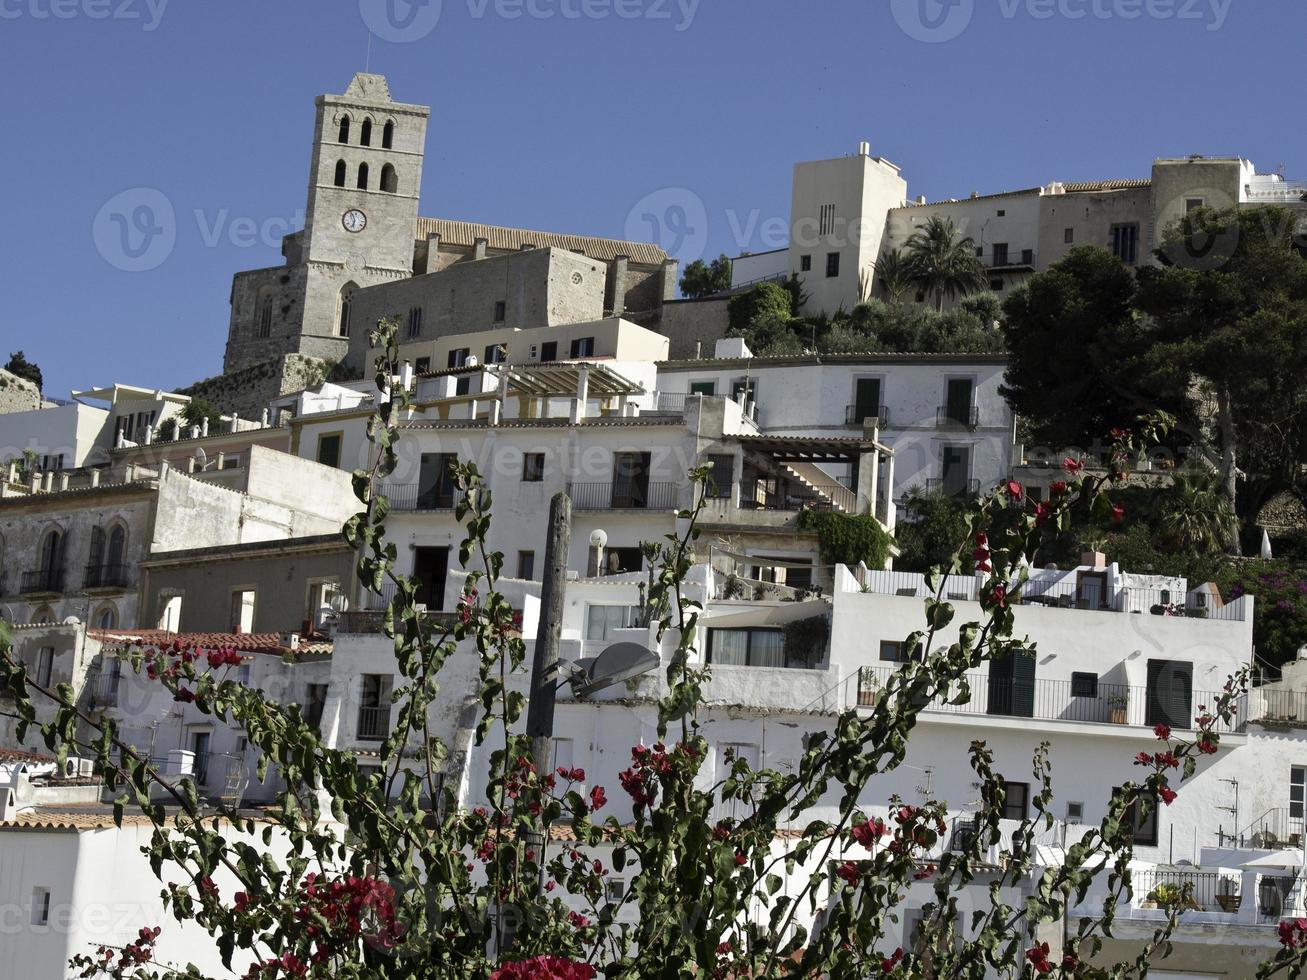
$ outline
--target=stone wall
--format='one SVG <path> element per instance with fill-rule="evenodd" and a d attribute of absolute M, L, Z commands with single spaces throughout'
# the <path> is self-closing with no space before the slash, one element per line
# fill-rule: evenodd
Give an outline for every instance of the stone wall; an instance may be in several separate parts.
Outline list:
<path fill-rule="evenodd" d="M 280 356 L 228 373 L 205 379 L 178 392 L 196 398 L 202 398 L 214 404 L 225 414 L 233 414 L 252 421 L 258 421 L 270 402 L 284 394 L 318 386 L 326 377 L 331 365 L 329 359 L 293 353 Z"/>
<path fill-rule="evenodd" d="M 663 304 L 660 324 L 651 327 L 669 338 L 669 359 L 674 360 L 713 357 L 716 341 L 726 336 L 729 325 L 728 305 L 731 296 L 716 296 L 703 299 L 673 301 Z"/>
<path fill-rule="evenodd" d="M 0 414 L 33 410 L 41 407 L 42 399 L 39 391 L 34 384 L 4 369 L 0 369 Z"/>

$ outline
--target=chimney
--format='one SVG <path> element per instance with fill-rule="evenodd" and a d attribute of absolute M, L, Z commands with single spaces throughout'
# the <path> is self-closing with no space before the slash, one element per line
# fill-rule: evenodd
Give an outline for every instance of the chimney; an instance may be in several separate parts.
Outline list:
<path fill-rule="evenodd" d="M 399 377 L 399 383 L 401 388 L 406 391 L 412 388 L 414 376 L 414 371 L 412 363 L 406 359 L 401 365 Z"/>
<path fill-rule="evenodd" d="M 617 255 L 614 260 L 610 270 L 613 285 L 612 292 L 613 300 L 612 313 L 613 317 L 620 317 L 625 313 L 626 285 L 629 262 L 629 255 Z"/>
<path fill-rule="evenodd" d="M 488 240 L 484 238 L 476 238 L 474 243 L 473 252 L 473 260 L 481 260 L 486 258 L 488 244 Z"/>
<path fill-rule="evenodd" d="M 866 157 L 870 156 L 870 143 L 866 141 L 859 142 L 858 152 L 859 156 Z"/>
<path fill-rule="evenodd" d="M 425 259 L 425 266 L 419 270 L 415 270 L 415 273 L 431 273 L 437 271 L 438 267 L 438 255 L 441 236 L 437 233 L 427 234 L 426 243 L 427 249 Z"/>
<path fill-rule="evenodd" d="M 101 479 L 101 469 L 97 467 L 90 470 L 90 485 L 93 487 L 98 487 Z"/>
<path fill-rule="evenodd" d="M 678 282 L 679 261 L 674 258 L 664 259 L 662 274 L 662 301 L 670 301 L 675 299 Z"/>

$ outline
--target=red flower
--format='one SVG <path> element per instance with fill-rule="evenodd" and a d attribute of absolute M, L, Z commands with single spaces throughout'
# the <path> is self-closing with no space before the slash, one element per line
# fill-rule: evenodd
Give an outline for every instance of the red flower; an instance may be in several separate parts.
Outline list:
<path fill-rule="evenodd" d="M 1168 806 L 1175 800 L 1178 794 L 1167 786 L 1161 786 L 1158 791 L 1160 796 L 1164 803 Z"/>
<path fill-rule="evenodd" d="M 1023 496 L 1023 488 L 1020 482 L 1013 480 L 1009 480 L 1003 487 L 1004 492 L 1014 501 L 1020 501 Z"/>
<path fill-rule="evenodd" d="M 747 858 L 742 852 L 736 851 L 734 858 L 734 862 L 737 867 L 745 865 L 747 862 Z"/>
<path fill-rule="evenodd" d="M 568 917 L 568 921 L 576 928 L 581 929 L 586 928 L 589 924 L 588 919 L 582 914 L 575 912 L 569 912 Z"/>
<path fill-rule="evenodd" d="M 1007 600 L 1007 590 L 1006 586 L 1002 584 L 994 585 L 991 595 L 994 602 L 999 608 L 1006 608 Z"/>
<path fill-rule="evenodd" d="M 600 810 L 607 802 L 604 787 L 596 786 L 590 791 L 590 805 L 592 810 Z"/>
<path fill-rule="evenodd" d="M 864 847 L 871 848 L 884 836 L 886 829 L 884 822 L 878 818 L 855 825 L 851 830 L 851 835 L 856 842 Z"/>
<path fill-rule="evenodd" d="M 1035 513 L 1036 525 L 1039 526 L 1046 524 L 1053 514 L 1052 505 L 1046 502 L 1040 502 L 1036 503 Z"/>
<path fill-rule="evenodd" d="M 1157 724 L 1154 729 L 1154 733 L 1159 740 L 1169 741 L 1172 733 L 1170 727 L 1164 724 Z"/>
<path fill-rule="evenodd" d="M 1152 764 L 1153 758 L 1148 752 L 1141 752 L 1136 755 L 1135 764 L 1138 765 L 1147 766 Z"/>
<path fill-rule="evenodd" d="M 592 980 L 596 975 L 596 968 L 587 963 L 574 961 L 564 957 L 552 955 L 545 955 L 501 966 L 490 975 L 490 980 Z"/>
<path fill-rule="evenodd" d="M 175 701 L 187 703 L 193 703 L 195 700 L 195 696 L 193 692 L 188 689 L 182 688 L 175 693 Z"/>
<path fill-rule="evenodd" d="M 883 973 L 891 973 L 902 959 L 904 958 L 905 954 L 902 948 L 897 948 L 891 956 L 882 960 L 881 967 Z"/>
<path fill-rule="evenodd" d="M 1049 484 L 1048 493 L 1051 498 L 1057 498 L 1063 496 L 1067 491 L 1067 484 L 1061 481 L 1057 481 Z"/>
<path fill-rule="evenodd" d="M 1071 457 L 1066 457 L 1062 464 L 1064 471 L 1073 476 L 1078 475 L 1084 470 L 1084 463 Z"/>
<path fill-rule="evenodd" d="M 1027 961 L 1036 972 L 1041 974 L 1051 972 L 1053 967 L 1048 958 L 1050 950 L 1048 943 L 1044 942 L 1034 946 L 1026 951 Z"/>
<path fill-rule="evenodd" d="M 858 884 L 860 877 L 860 872 L 857 864 L 851 861 L 846 861 L 836 871 L 837 876 L 851 886 Z"/>
<path fill-rule="evenodd" d="M 1121 504 L 1112 505 L 1111 511 L 1112 517 L 1115 522 L 1121 522 L 1125 515 L 1125 507 Z"/>

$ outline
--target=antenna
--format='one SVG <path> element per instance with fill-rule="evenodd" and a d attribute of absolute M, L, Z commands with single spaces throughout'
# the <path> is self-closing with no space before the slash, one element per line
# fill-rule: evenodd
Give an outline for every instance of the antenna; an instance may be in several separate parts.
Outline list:
<path fill-rule="evenodd" d="M 370 62 L 372 50 L 373 34 L 370 29 L 368 33 L 367 52 L 365 62 L 365 73 L 370 74 Z"/>

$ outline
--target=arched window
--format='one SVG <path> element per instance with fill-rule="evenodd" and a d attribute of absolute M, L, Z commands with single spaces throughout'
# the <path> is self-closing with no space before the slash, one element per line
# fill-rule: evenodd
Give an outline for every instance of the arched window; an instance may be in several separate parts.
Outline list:
<path fill-rule="evenodd" d="M 348 144 L 350 137 L 350 130 L 351 122 L 350 117 L 347 115 L 342 118 L 340 122 L 338 142 L 342 144 Z"/>
<path fill-rule="evenodd" d="M 104 565 L 106 536 L 104 530 L 97 526 L 92 528 L 85 582 L 86 587 L 97 587 L 102 584 L 102 566 Z"/>
<path fill-rule="evenodd" d="M 125 563 L 126 549 L 126 528 L 121 524 L 116 524 L 112 529 L 108 537 L 108 545 L 106 555 L 106 565 L 114 569 L 121 569 Z"/>
<path fill-rule="evenodd" d="M 393 140 L 395 129 L 395 124 L 393 120 L 386 122 L 383 131 L 383 141 L 382 145 L 384 149 L 393 149 Z"/>
<path fill-rule="evenodd" d="M 117 617 L 115 607 L 111 604 L 106 604 L 97 611 L 94 621 L 95 628 L 106 630 L 117 628 Z"/>
<path fill-rule="evenodd" d="M 54 621 L 54 613 L 50 606 L 46 605 L 42 605 L 32 614 L 32 623 L 35 625 L 53 625 Z"/>
<path fill-rule="evenodd" d="M 270 337 L 273 313 L 273 295 L 270 287 L 265 287 L 260 290 L 256 311 L 256 332 L 258 337 L 265 338 Z"/>
<path fill-rule="evenodd" d="M 418 338 L 421 334 L 422 329 L 423 311 L 421 307 L 414 307 L 409 311 L 407 325 L 407 337 L 410 339 Z"/>
<path fill-rule="evenodd" d="M 367 190 L 369 185 L 369 168 L 367 163 L 361 163 L 359 167 L 357 187 L 360 189 Z"/>
<path fill-rule="evenodd" d="M 352 295 L 357 286 L 351 282 L 341 289 L 338 322 L 338 330 L 339 336 L 348 338 L 350 333 L 352 310 Z"/>
<path fill-rule="evenodd" d="M 63 555 L 63 536 L 62 531 L 56 528 L 48 531 L 43 539 L 40 552 L 41 562 L 41 571 L 46 572 L 52 572 L 61 568 Z"/>
<path fill-rule="evenodd" d="M 347 176 L 347 167 L 346 163 L 343 159 L 337 161 L 335 168 L 334 184 L 338 187 L 342 187 L 346 186 Z"/>
<path fill-rule="evenodd" d="M 365 119 L 362 124 L 360 135 L 360 145 L 367 147 L 371 146 L 372 122 L 370 119 Z"/>
<path fill-rule="evenodd" d="M 395 168 L 390 164 L 385 164 L 381 172 L 380 187 L 381 191 L 389 193 L 396 193 L 398 188 L 397 174 Z"/>

